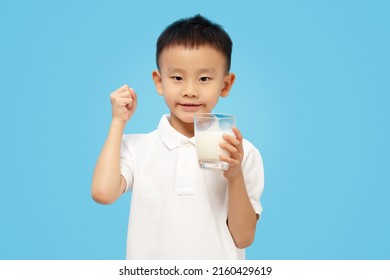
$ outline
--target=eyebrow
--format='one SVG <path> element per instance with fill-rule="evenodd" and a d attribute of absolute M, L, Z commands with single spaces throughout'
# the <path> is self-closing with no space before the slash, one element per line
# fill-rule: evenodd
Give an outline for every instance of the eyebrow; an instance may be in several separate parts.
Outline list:
<path fill-rule="evenodd" d="M 167 70 L 170 72 L 187 72 L 183 69 L 179 68 L 168 68 Z"/>
<path fill-rule="evenodd" d="M 200 73 L 209 72 L 213 73 L 217 71 L 213 68 L 203 68 L 198 71 Z"/>
<path fill-rule="evenodd" d="M 213 68 L 202 68 L 198 70 L 197 69 L 197 73 L 213 73 L 217 71 Z M 169 68 L 168 71 L 171 72 L 176 72 L 183 73 L 188 72 L 184 69 L 180 68 Z"/>

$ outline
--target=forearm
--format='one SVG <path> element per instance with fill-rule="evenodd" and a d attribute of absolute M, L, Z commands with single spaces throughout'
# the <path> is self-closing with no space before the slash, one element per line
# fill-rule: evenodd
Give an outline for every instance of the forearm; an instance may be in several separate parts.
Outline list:
<path fill-rule="evenodd" d="M 124 188 L 124 183 L 120 171 L 120 156 L 121 142 L 125 124 L 119 121 L 112 121 L 106 141 L 100 154 L 96 164 L 92 182 L 92 196 L 98 203 L 107 204 L 114 202 L 123 192 Z"/>
<path fill-rule="evenodd" d="M 233 178 L 229 180 L 228 189 L 228 227 L 235 243 L 238 248 L 244 248 L 249 246 L 253 242 L 256 228 L 257 219 L 256 214 L 249 199 L 245 185 L 245 182 L 242 173 L 240 175 Z"/>

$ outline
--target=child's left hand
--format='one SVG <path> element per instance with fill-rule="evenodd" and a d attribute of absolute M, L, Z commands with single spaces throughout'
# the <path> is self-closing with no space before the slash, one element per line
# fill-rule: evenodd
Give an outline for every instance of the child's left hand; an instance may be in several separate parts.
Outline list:
<path fill-rule="evenodd" d="M 235 126 L 233 129 L 234 136 L 226 134 L 222 135 L 225 142 L 220 143 L 220 147 L 230 153 L 230 157 L 222 155 L 220 157 L 221 160 L 229 164 L 229 169 L 224 172 L 224 176 L 229 180 L 233 179 L 242 174 L 242 166 L 241 166 L 244 154 L 243 146 L 242 142 L 243 138 L 239 130 Z"/>

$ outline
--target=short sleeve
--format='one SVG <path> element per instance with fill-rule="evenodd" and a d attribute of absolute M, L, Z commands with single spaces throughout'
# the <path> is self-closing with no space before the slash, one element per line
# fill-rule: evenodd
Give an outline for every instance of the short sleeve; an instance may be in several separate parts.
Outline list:
<path fill-rule="evenodd" d="M 243 163 L 244 177 L 247 190 L 250 201 L 254 209 L 256 214 L 260 216 L 263 210 L 262 206 L 260 202 L 260 198 L 263 192 L 264 188 L 264 171 L 262 158 L 259 151 L 253 145 L 246 141 L 244 143 L 244 158 Z"/>
<path fill-rule="evenodd" d="M 124 192 L 128 192 L 127 191 L 132 189 L 134 175 L 133 177 L 134 171 L 134 160 L 130 149 L 128 143 L 128 136 L 124 135 L 122 139 L 121 145 L 120 156 L 120 162 L 121 174 L 124 178 L 126 181 L 126 188 Z"/>

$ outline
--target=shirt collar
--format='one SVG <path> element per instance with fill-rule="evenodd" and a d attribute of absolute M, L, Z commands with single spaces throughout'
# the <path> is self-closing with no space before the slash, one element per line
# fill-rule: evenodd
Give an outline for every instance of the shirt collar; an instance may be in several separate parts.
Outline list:
<path fill-rule="evenodd" d="M 169 119 L 170 115 L 163 115 L 159 123 L 157 130 L 160 137 L 162 141 L 168 149 L 172 150 L 173 149 L 178 147 L 183 144 L 187 143 L 191 143 L 195 146 L 195 141 L 194 137 L 190 138 L 187 137 L 183 135 L 171 126 Z"/>

